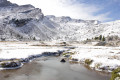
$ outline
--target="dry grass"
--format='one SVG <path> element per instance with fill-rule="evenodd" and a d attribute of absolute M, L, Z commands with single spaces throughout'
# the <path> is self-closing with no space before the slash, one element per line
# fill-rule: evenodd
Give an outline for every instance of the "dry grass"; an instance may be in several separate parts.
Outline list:
<path fill-rule="evenodd" d="M 19 59 L 16 59 L 12 60 L 6 60 L 0 62 L 2 63 L 13 62 L 19 62 L 21 60 Z"/>
<path fill-rule="evenodd" d="M 109 59 L 115 59 L 120 60 L 120 56 L 114 55 L 112 56 L 110 56 Z"/>

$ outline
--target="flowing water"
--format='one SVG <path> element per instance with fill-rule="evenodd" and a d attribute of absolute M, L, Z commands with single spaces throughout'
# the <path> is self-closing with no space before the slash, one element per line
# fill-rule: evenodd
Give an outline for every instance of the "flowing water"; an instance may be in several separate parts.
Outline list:
<path fill-rule="evenodd" d="M 66 63 L 62 63 L 60 62 L 60 58 L 58 57 L 49 57 L 45 58 L 41 58 L 37 59 L 30 63 L 26 63 L 22 68 L 15 70 L 6 70 L 0 71 L 0 80 L 110 80 L 110 74 L 99 73 L 92 70 L 87 69 L 87 68 L 80 64 L 71 64 L 67 62 Z"/>

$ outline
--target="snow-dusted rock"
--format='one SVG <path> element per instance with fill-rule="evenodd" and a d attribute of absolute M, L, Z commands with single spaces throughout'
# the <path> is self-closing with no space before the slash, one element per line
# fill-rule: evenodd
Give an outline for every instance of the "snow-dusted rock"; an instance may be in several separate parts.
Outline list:
<path fill-rule="evenodd" d="M 16 69 L 22 67 L 23 64 L 18 60 L 8 60 L 0 62 L 0 69 L 3 69 L 1 70 L 6 69 Z"/>
<path fill-rule="evenodd" d="M 57 30 L 55 30 L 56 24 L 56 23 L 53 22 L 45 18 L 43 13 L 42 13 L 41 9 L 37 8 L 33 7 L 35 6 L 29 5 L 23 5 L 21 6 L 13 4 L 6 0 L 1 0 L 0 3 L 1 6 L 2 4 L 2 7 L 0 7 L 0 40 L 6 40 L 6 41 L 10 40 L 14 41 L 15 40 L 19 40 L 17 41 L 22 40 L 22 41 L 27 40 L 50 40 L 52 39 L 55 34 L 56 36 Z M 6 7 L 6 3 L 9 3 L 11 4 L 7 4 L 7 5 Z"/>
<path fill-rule="evenodd" d="M 106 36 L 104 37 L 110 36 L 114 36 L 116 35 L 120 37 L 120 31 L 119 33 L 120 25 L 119 27 L 120 23 L 119 19 L 118 21 L 117 21 L 102 23 L 100 21 L 96 20 L 85 20 L 77 19 L 73 19 L 69 17 L 57 17 L 50 15 L 51 16 L 47 16 L 47 18 L 56 23 L 60 25 L 60 26 L 57 27 L 57 30 L 59 30 L 60 34 L 59 34 L 54 38 L 58 40 L 69 41 L 79 41 L 89 39 L 93 39 L 91 38 L 97 37 L 101 35 Z"/>
<path fill-rule="evenodd" d="M 73 19 L 67 16 L 57 17 L 56 17 L 53 15 L 44 16 L 41 9 L 35 7 L 29 4 L 27 5 L 22 5 L 20 6 L 16 4 L 14 4 L 6 0 L 0 0 L 0 40 L 4 41 L 4 40 L 8 41 L 9 40 L 15 41 L 36 40 L 43 40 L 41 41 L 48 40 L 73 41 L 79 41 L 89 39 L 91 39 L 97 36 L 102 35 L 106 36 L 117 35 L 120 37 L 120 31 L 119 33 L 120 25 L 120 20 L 106 23 L 101 23 L 100 21 L 96 20 L 87 20 L 77 19 Z"/>

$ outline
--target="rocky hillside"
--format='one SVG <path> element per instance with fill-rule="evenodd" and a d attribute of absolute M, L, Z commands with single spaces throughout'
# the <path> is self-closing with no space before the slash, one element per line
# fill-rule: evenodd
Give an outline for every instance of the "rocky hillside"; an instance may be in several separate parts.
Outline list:
<path fill-rule="evenodd" d="M 21 6 L 14 4 L 13 4 L 6 0 L 0 0 L 0 40 L 29 40 L 51 40 L 51 38 L 55 35 L 57 31 L 56 32 L 55 27 L 57 24 L 47 19 L 46 18 L 43 14 L 41 10 L 41 9 L 36 8 L 31 5 L 25 5 Z"/>
<path fill-rule="evenodd" d="M 54 22 L 60 25 L 61 26 L 57 27 L 57 30 L 59 30 L 61 34 L 58 34 L 56 38 L 57 40 L 60 39 L 58 40 L 63 40 L 67 41 L 65 40 L 69 41 L 70 40 L 75 41 L 84 40 L 88 38 L 92 38 L 92 37 L 97 35 L 97 32 L 94 31 L 95 28 L 98 27 L 98 26 L 100 22 L 95 20 L 86 20 L 76 19 L 72 19 L 69 17 L 63 17 L 65 16 L 62 17 L 48 16 L 47 15 L 48 19 L 49 19 Z"/>
<path fill-rule="evenodd" d="M 54 40 L 71 41 L 79 41 L 93 38 L 94 37 L 101 35 L 104 35 L 105 37 L 109 35 L 116 35 L 120 36 L 120 30 L 119 32 L 120 26 L 120 21 L 117 21 L 105 23 L 100 23 L 99 21 L 95 20 L 89 20 L 73 19 L 69 17 L 56 17 L 52 15 L 46 16 L 45 17 L 40 8 L 35 8 L 35 7 L 31 5 L 24 5 L 20 6 L 16 4 L 14 4 L 6 0 L 0 0 L 0 41 L 12 41 L 16 40 L 20 41 L 31 40 Z"/>
<path fill-rule="evenodd" d="M 47 18 L 54 22 L 60 25 L 61 26 L 57 27 L 57 30 L 59 30 L 61 34 L 58 34 L 56 38 L 58 41 L 58 39 L 61 40 L 69 41 L 70 40 L 75 41 L 79 41 L 89 39 L 91 39 L 99 36 L 102 35 L 106 37 L 109 36 L 113 36 L 118 35 L 116 36 L 120 37 L 120 30 L 119 32 L 120 27 L 120 23 L 119 19 L 118 21 L 109 22 L 105 23 L 101 23 L 100 21 L 94 20 L 86 20 L 76 19 L 72 19 L 69 17 L 59 17 L 51 16 L 51 15 L 46 17 L 49 17 Z"/>

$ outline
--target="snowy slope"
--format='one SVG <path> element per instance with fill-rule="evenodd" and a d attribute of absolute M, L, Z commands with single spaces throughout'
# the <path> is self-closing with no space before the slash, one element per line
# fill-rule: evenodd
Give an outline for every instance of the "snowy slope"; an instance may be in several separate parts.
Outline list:
<path fill-rule="evenodd" d="M 48 18 L 49 19 L 53 21 L 54 22 L 58 23 L 61 26 L 56 28 L 60 31 L 61 34 L 57 35 L 56 39 L 67 41 L 71 40 L 74 41 L 86 40 L 87 38 L 90 39 L 91 39 L 100 35 L 104 35 L 105 37 L 113 35 L 114 37 L 114 35 L 118 35 L 120 38 L 120 33 L 119 35 L 120 31 L 119 32 L 120 28 L 120 23 L 119 19 L 118 21 L 109 22 L 105 23 L 100 23 L 99 21 L 95 20 L 86 20 L 76 19 L 72 19 L 69 17 L 59 17 L 51 16 L 47 16 Z"/>
<path fill-rule="evenodd" d="M 0 40 L 51 40 L 51 38 L 55 35 L 57 31 L 56 32 L 55 27 L 57 24 L 47 19 L 42 12 L 41 9 L 37 8 L 33 7 L 35 6 L 29 5 L 25 5 L 19 6 L 15 4 L 13 4 L 6 0 L 0 0 L 0 5 L 2 4 L 2 6 L 0 6 L 0 36 Z M 10 4 L 7 4 L 8 3 Z"/>
<path fill-rule="evenodd" d="M 22 5 L 20 6 L 16 4 L 14 4 L 6 0 L 0 0 L 0 40 L 7 40 L 5 41 L 12 40 L 12 41 L 15 40 L 21 41 L 28 40 L 54 40 L 71 41 L 78 41 L 85 40 L 88 38 L 90 39 L 100 35 L 108 36 L 109 35 L 118 35 L 120 38 L 120 31 L 119 33 L 120 25 L 120 21 L 119 20 L 117 21 L 105 23 L 100 23 L 99 21 L 95 20 L 87 20 L 77 19 L 73 19 L 69 17 L 61 16 L 63 17 L 56 17 L 52 15 L 46 16 L 42 13 L 42 10 L 31 5 Z"/>
<path fill-rule="evenodd" d="M 59 17 L 51 16 L 47 16 L 49 19 L 59 24 L 61 26 L 56 28 L 60 31 L 61 34 L 57 35 L 56 39 L 62 40 L 66 40 L 69 41 L 70 40 L 75 41 L 84 40 L 88 38 L 92 38 L 92 37 L 100 35 L 101 34 L 98 34 L 97 28 L 101 28 L 99 27 L 98 26 L 100 22 L 96 20 L 86 20 L 76 19 L 72 19 L 69 17 Z"/>

